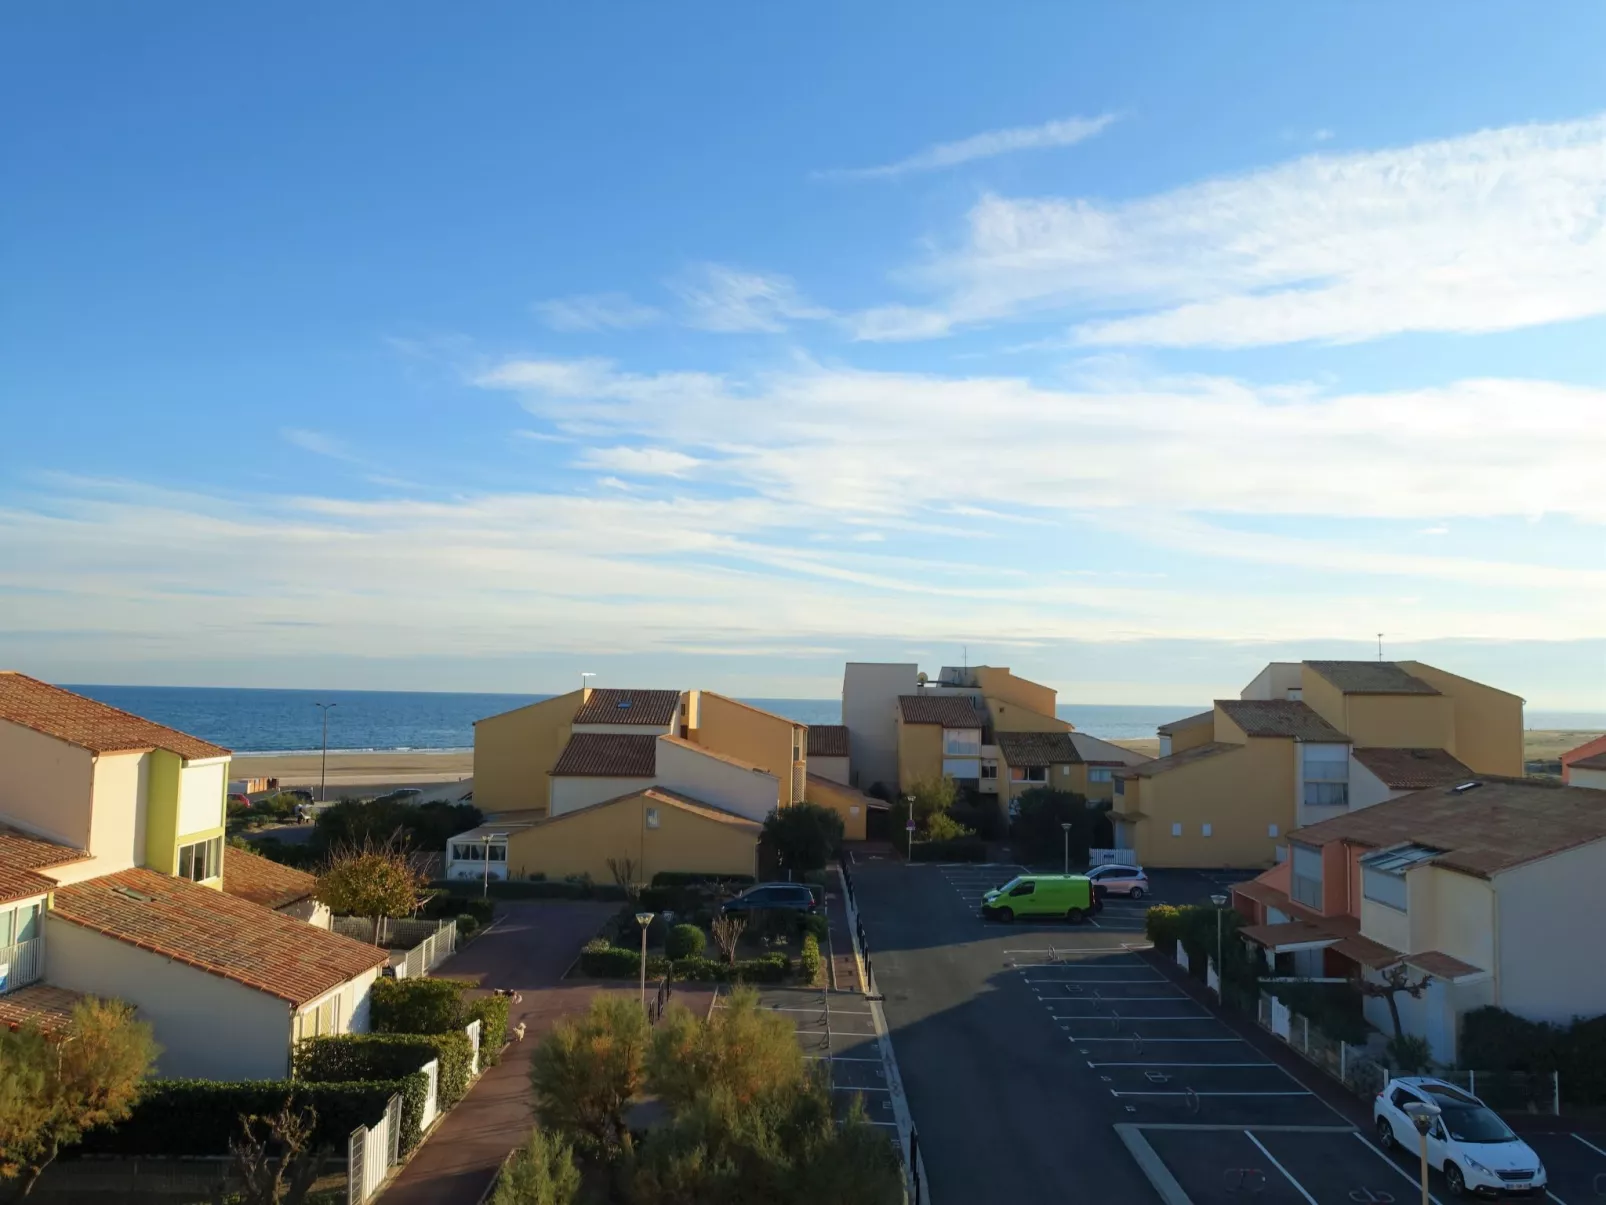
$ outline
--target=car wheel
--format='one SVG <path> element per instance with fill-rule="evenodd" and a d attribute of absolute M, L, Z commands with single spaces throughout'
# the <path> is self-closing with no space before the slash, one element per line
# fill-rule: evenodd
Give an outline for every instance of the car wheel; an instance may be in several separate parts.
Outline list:
<path fill-rule="evenodd" d="M 1082 909 L 1073 907 L 1067 911 L 1066 920 L 1072 924 L 1081 924 L 1085 918 L 1085 914 Z"/>
<path fill-rule="evenodd" d="M 1128 893 L 1131 900 L 1139 900 L 1143 898 L 1145 894 L 1143 888 L 1134 885 Z"/>
<path fill-rule="evenodd" d="M 1446 1161 L 1443 1170 L 1450 1195 L 1460 1197 L 1466 1195 L 1466 1187 L 1463 1173 L 1457 1164 L 1451 1161 Z"/>
<path fill-rule="evenodd" d="M 1385 1117 L 1378 1117 L 1376 1124 L 1376 1131 L 1379 1144 L 1386 1150 L 1393 1150 L 1398 1143 L 1389 1120 Z"/>
<path fill-rule="evenodd" d="M 1011 923 L 1015 918 L 1012 908 L 1004 907 L 997 910 L 997 919 L 1005 923 Z"/>

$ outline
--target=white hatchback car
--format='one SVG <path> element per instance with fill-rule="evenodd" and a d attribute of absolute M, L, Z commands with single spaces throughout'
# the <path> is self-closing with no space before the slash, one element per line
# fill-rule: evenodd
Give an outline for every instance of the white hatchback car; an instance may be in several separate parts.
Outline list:
<path fill-rule="evenodd" d="M 1451 1195 L 1544 1195 L 1547 1184 L 1546 1172 L 1537 1154 L 1516 1136 L 1504 1122 L 1477 1097 L 1445 1081 L 1428 1077 L 1400 1077 L 1389 1080 L 1374 1101 L 1374 1119 L 1378 1140 L 1385 1149 L 1401 1148 L 1413 1158 L 1419 1149 L 1420 1137 L 1406 1105 L 1430 1104 L 1441 1110 L 1426 1138 L 1428 1165 L 1442 1171 Z"/>
<path fill-rule="evenodd" d="M 1134 900 L 1142 899 L 1150 890 L 1150 883 L 1141 867 L 1107 864 L 1090 869 L 1087 876 L 1106 896 L 1125 896 Z"/>

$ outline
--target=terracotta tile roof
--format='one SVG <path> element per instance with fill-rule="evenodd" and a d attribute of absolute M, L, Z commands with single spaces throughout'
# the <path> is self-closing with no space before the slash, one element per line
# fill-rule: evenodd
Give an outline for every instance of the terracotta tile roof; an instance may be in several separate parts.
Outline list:
<path fill-rule="evenodd" d="M 1333 944 L 1339 940 L 1338 935 L 1319 924 L 1301 920 L 1242 927 L 1237 931 L 1238 935 L 1275 952 L 1280 949 L 1295 945 L 1304 945 L 1319 942 Z"/>
<path fill-rule="evenodd" d="M 676 690 L 652 690 L 597 688 L 591 690 L 589 696 L 573 716 L 572 724 L 672 725 L 677 717 L 681 693 Z"/>
<path fill-rule="evenodd" d="M 0 995 L 0 1027 L 14 1031 L 30 1023 L 46 1033 L 60 1032 L 70 1025 L 74 1008 L 84 998 L 82 994 L 68 989 L 40 983 L 28 986 L 4 995 Z"/>
<path fill-rule="evenodd" d="M 1245 746 L 1224 742 L 1211 742 L 1163 757 L 1147 761 L 1140 764 L 1117 769 L 1115 775 L 1121 778 L 1140 778 L 1153 777 L 1207 759 L 1242 750 Z"/>
<path fill-rule="evenodd" d="M 1388 787 L 1398 790 L 1417 790 L 1460 783 L 1476 777 L 1472 771 L 1443 749 L 1409 748 L 1374 748 L 1353 748 L 1353 757 Z"/>
<path fill-rule="evenodd" d="M 900 695 L 899 702 L 903 722 L 910 724 L 931 724 L 949 728 L 980 728 L 986 725 L 988 718 L 986 711 L 973 705 L 972 699 L 980 700 L 980 696 L 960 695 L 940 695 L 925 693 L 914 695 Z"/>
<path fill-rule="evenodd" d="M 1585 761 L 1594 761 L 1596 754 L 1606 754 L 1606 733 L 1592 739 L 1562 754 L 1559 759 L 1564 768 Z M 1606 768 L 1602 765 L 1585 765 L 1585 769 Z"/>
<path fill-rule="evenodd" d="M 1569 769 L 1600 770 L 1606 770 L 1606 752 L 1580 758 L 1569 763 L 1565 763 Z"/>
<path fill-rule="evenodd" d="M 1428 951 L 1403 956 L 1403 961 L 1409 966 L 1436 978 L 1454 981 L 1470 976 L 1484 974 L 1484 969 L 1439 951 Z"/>
<path fill-rule="evenodd" d="M 1329 742 L 1347 742 L 1348 738 L 1304 702 L 1293 700 L 1219 700 L 1216 706 L 1251 737 L 1291 737 L 1306 741 Z"/>
<path fill-rule="evenodd" d="M 349 980 L 388 961 L 388 952 L 307 924 L 257 904 L 188 881 L 137 868 L 58 888 L 51 916 L 285 1000 L 295 1007 L 308 1003 Z"/>
<path fill-rule="evenodd" d="M 230 756 L 230 750 L 13 671 L 0 671 L 0 720 L 10 721 L 96 753 L 124 752 L 157 748 L 170 751 L 189 761 Z"/>
<path fill-rule="evenodd" d="M 1156 728 L 1159 735 L 1170 735 L 1181 729 L 1194 726 L 1209 721 L 1213 721 L 1214 711 L 1212 709 L 1160 725 Z"/>
<path fill-rule="evenodd" d="M 1606 838 L 1606 792 L 1552 782 L 1484 776 L 1472 779 L 1481 785 L 1463 792 L 1441 787 L 1419 791 L 1293 831 L 1290 838 L 1311 846 L 1338 841 L 1379 849 L 1412 842 L 1442 851 L 1426 861 L 1480 877 L 1484 877 Z"/>
<path fill-rule="evenodd" d="M 712 821 L 750 830 L 756 834 L 762 830 L 762 824 L 757 821 L 665 787 L 654 786 L 590 804 L 546 819 L 533 827 L 542 828 L 561 823 L 573 817 L 587 814 L 624 802 L 641 798 L 667 805 Z"/>
<path fill-rule="evenodd" d="M 1290 901 L 1285 892 L 1257 878 L 1231 885 L 1230 892 L 1269 907 L 1275 908 L 1287 912 Z"/>
<path fill-rule="evenodd" d="M 1401 954 L 1392 948 L 1362 936 L 1357 933 L 1345 937 L 1330 948 L 1336 953 L 1362 965 L 1374 969 L 1381 969 L 1399 963 Z"/>
<path fill-rule="evenodd" d="M 807 755 L 811 757 L 850 757 L 848 728 L 844 725 L 810 725 L 808 731 Z"/>
<path fill-rule="evenodd" d="M 1346 694 L 1418 694 L 1437 695 L 1439 691 L 1393 662 L 1363 661 L 1308 661 L 1303 663 Z"/>
<path fill-rule="evenodd" d="M 729 765 L 753 772 L 766 774 L 775 777 L 772 772 L 763 767 L 717 751 L 694 741 L 668 734 L 653 739 L 673 744 L 678 747 L 685 748 L 704 756 L 710 757 Z"/>
<path fill-rule="evenodd" d="M 276 909 L 310 898 L 314 893 L 317 881 L 314 875 L 238 848 L 227 848 L 224 853 L 222 888 L 227 894 L 269 908 Z"/>
<path fill-rule="evenodd" d="M 1012 767 L 1047 766 L 1061 764 L 1081 764 L 1083 760 L 1069 734 L 1064 732 L 998 732 L 996 739 L 1003 760 Z"/>
<path fill-rule="evenodd" d="M 648 734 L 573 733 L 550 773 L 554 776 L 649 777 L 656 773 L 656 750 L 658 737 Z"/>
<path fill-rule="evenodd" d="M 91 857 L 87 851 L 44 839 L 0 823 L 0 865 L 26 870 L 40 870 L 83 861 Z"/>
<path fill-rule="evenodd" d="M 0 864 L 0 907 L 18 900 L 47 894 L 55 889 L 56 885 L 54 881 L 31 871 Z"/>

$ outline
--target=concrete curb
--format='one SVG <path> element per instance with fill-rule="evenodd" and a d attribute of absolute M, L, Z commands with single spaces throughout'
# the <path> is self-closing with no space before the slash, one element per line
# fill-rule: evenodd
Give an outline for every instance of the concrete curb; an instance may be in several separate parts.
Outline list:
<path fill-rule="evenodd" d="M 1140 1127 L 1129 1123 L 1117 1123 L 1113 1128 L 1165 1205 L 1193 1205 L 1191 1200 L 1155 1150 L 1142 1134 Z"/>

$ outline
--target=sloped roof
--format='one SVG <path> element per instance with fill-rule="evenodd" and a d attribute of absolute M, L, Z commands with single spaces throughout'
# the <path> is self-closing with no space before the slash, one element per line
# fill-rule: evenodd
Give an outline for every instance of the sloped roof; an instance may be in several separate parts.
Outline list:
<path fill-rule="evenodd" d="M 1346 694 L 1414 694 L 1437 695 L 1440 691 L 1411 674 L 1397 664 L 1392 662 L 1359 660 L 1355 661 L 1308 661 L 1303 663 Z"/>
<path fill-rule="evenodd" d="M 25 1025 L 32 1024 L 45 1033 L 59 1033 L 70 1025 L 74 1008 L 84 998 L 81 993 L 52 985 L 37 983 L 0 996 L 0 1027 L 15 1031 Z"/>
<path fill-rule="evenodd" d="M 588 814 L 624 802 L 640 798 L 667 805 L 712 821 L 747 829 L 755 833 L 762 831 L 762 823 L 666 787 L 654 786 L 597 802 L 547 818 L 530 827 L 542 828 L 561 823 L 573 817 Z"/>
<path fill-rule="evenodd" d="M 1214 713 L 1212 709 L 1157 726 L 1157 733 L 1161 735 L 1170 735 L 1181 729 L 1194 726 L 1209 721 L 1213 721 Z"/>
<path fill-rule="evenodd" d="M 681 695 L 678 690 L 595 688 L 573 717 L 572 724 L 613 724 L 665 726 L 675 723 Z"/>
<path fill-rule="evenodd" d="M 573 733 L 550 773 L 554 776 L 651 777 L 656 771 L 656 750 L 658 737 L 648 734 Z"/>
<path fill-rule="evenodd" d="M 807 755 L 811 757 L 850 757 L 848 728 L 844 725 L 810 725 L 808 729 Z"/>
<path fill-rule="evenodd" d="M 1606 792 L 1545 781 L 1480 776 L 1470 791 L 1437 786 L 1295 830 L 1289 838 L 1311 846 L 1339 841 L 1380 849 L 1410 843 L 1442 851 L 1423 861 L 1484 877 L 1606 838 Z"/>
<path fill-rule="evenodd" d="M 128 752 L 155 749 L 169 750 L 187 761 L 230 756 L 230 750 L 14 671 L 0 671 L 0 718 L 96 753 Z"/>
<path fill-rule="evenodd" d="M 55 882 L 31 871 L 0 864 L 0 907 L 19 900 L 47 894 L 56 888 Z"/>
<path fill-rule="evenodd" d="M 987 713 L 973 704 L 971 700 L 981 696 L 961 695 L 942 695 L 923 693 L 914 695 L 899 695 L 899 703 L 903 721 L 909 724 L 931 724 L 949 728 L 981 728 L 987 723 Z"/>
<path fill-rule="evenodd" d="M 1219 700 L 1216 705 L 1250 737 L 1291 737 L 1306 741 L 1345 742 L 1348 738 L 1304 702 L 1293 700 Z"/>
<path fill-rule="evenodd" d="M 224 851 L 222 884 L 223 892 L 265 907 L 276 909 L 310 898 L 316 889 L 317 876 L 242 849 L 229 848 Z"/>
<path fill-rule="evenodd" d="M 57 888 L 51 916 L 284 1000 L 299 1008 L 351 979 L 388 962 L 388 952 L 305 923 L 262 906 L 201 885 L 148 870 L 137 868 Z"/>
<path fill-rule="evenodd" d="M 1570 763 L 1566 763 L 1569 769 L 1600 770 L 1606 770 L 1606 752 L 1580 758 Z"/>
<path fill-rule="evenodd" d="M 997 732 L 996 739 L 1002 758 L 1011 767 L 1047 766 L 1061 764 L 1080 764 L 1083 760 L 1068 732 Z"/>
<path fill-rule="evenodd" d="M 890 802 L 866 795 L 857 788 L 836 781 L 809 771 L 806 775 L 807 781 L 830 791 L 856 800 L 869 809 L 881 811 L 890 810 Z"/>
<path fill-rule="evenodd" d="M 753 772 L 766 774 L 775 777 L 773 773 L 765 768 L 730 755 L 719 752 L 696 742 L 668 734 L 653 739 L 691 750 L 701 755 L 713 758 L 729 765 Z"/>
<path fill-rule="evenodd" d="M 1398 790 L 1418 790 L 1438 786 L 1448 786 L 1474 778 L 1474 773 L 1452 755 L 1441 749 L 1417 748 L 1387 748 L 1370 747 L 1352 749 L 1353 757 L 1388 787 Z"/>
<path fill-rule="evenodd" d="M 1153 759 L 1144 754 L 1081 732 L 1074 731 L 1067 734 L 1084 762 L 1096 764 L 1138 765 Z"/>
<path fill-rule="evenodd" d="M 87 851 L 48 840 L 0 823 L 0 865 L 23 870 L 40 870 L 83 861 L 92 856 Z"/>
<path fill-rule="evenodd" d="M 1204 760 L 1244 749 L 1242 745 L 1223 742 L 1209 742 L 1180 752 L 1116 770 L 1115 775 L 1122 778 L 1140 778 L 1153 777 Z"/>

